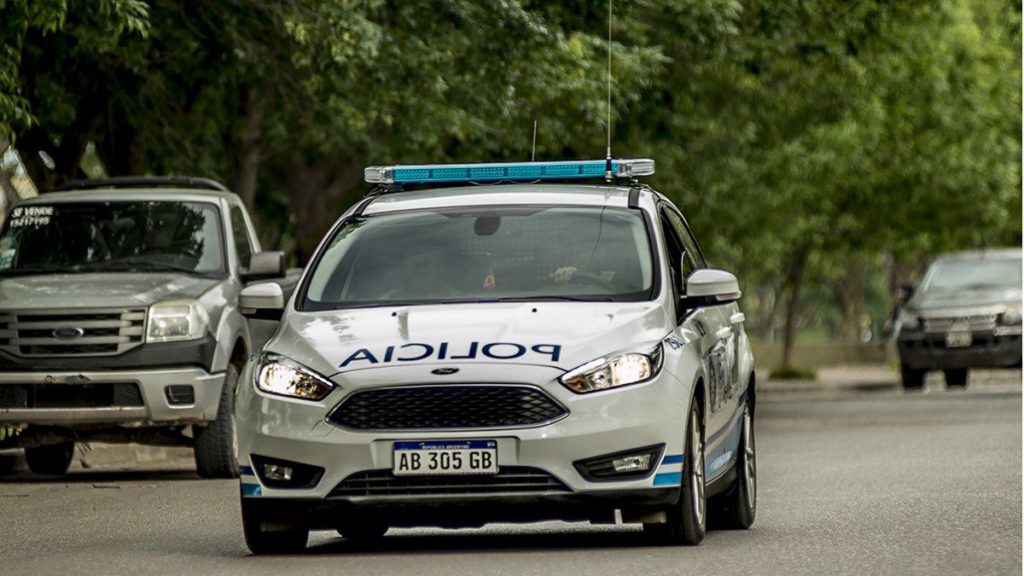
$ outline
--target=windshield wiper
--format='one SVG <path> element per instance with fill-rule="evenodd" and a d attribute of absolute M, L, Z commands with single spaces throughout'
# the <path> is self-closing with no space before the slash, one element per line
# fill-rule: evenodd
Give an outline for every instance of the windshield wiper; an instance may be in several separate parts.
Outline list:
<path fill-rule="evenodd" d="M 162 271 L 177 272 L 181 273 L 206 275 L 206 273 L 197 271 L 193 269 L 176 265 L 145 260 L 123 259 L 94 263 L 90 265 L 90 269 L 109 271 Z"/>
<path fill-rule="evenodd" d="M 81 273 L 83 270 L 79 267 L 63 267 L 55 266 L 39 263 L 34 263 L 20 266 L 16 268 L 4 269 L 0 270 L 0 275 L 6 276 L 46 274 Z"/>
<path fill-rule="evenodd" d="M 613 298 L 609 296 L 591 296 L 587 297 L 577 296 L 561 296 L 549 295 L 547 296 L 530 296 L 508 297 L 502 297 L 489 300 L 480 300 L 484 302 L 510 302 L 549 301 L 593 302 L 614 302 Z"/>

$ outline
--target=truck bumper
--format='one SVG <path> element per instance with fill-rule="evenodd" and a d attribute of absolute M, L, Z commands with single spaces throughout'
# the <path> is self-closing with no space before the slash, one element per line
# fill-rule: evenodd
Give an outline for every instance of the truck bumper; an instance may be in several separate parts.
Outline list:
<path fill-rule="evenodd" d="M 1021 333 L 1017 331 L 973 332 L 970 346 L 953 348 L 947 347 L 945 333 L 904 332 L 898 337 L 897 344 L 901 363 L 908 368 L 917 369 L 1005 368 L 1020 367 L 1022 362 Z"/>
<path fill-rule="evenodd" d="M 200 368 L 188 367 L 138 371 L 52 372 L 0 372 L 0 423 L 16 426 L 28 425 L 70 426 L 104 424 L 151 425 L 170 425 L 208 422 L 216 417 L 225 373 L 211 374 Z"/>

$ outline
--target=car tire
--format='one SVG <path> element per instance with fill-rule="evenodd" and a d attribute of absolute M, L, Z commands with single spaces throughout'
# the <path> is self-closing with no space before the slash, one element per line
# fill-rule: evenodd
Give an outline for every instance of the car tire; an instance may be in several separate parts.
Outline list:
<path fill-rule="evenodd" d="M 203 478 L 237 478 L 239 474 L 237 454 L 237 440 L 233 408 L 235 387 L 238 379 L 238 373 L 235 367 L 229 365 L 226 371 L 216 418 L 205 427 L 194 427 L 195 433 L 194 455 L 198 475 Z"/>
<path fill-rule="evenodd" d="M 969 374 L 969 370 L 965 368 L 961 369 L 950 369 L 944 370 L 945 381 L 947 388 L 966 388 L 968 384 Z"/>
<path fill-rule="evenodd" d="M 244 535 L 247 547 L 254 555 L 281 554 L 294 554 L 304 551 L 308 542 L 309 528 L 277 519 L 267 517 L 246 498 L 241 497 L 241 507 Z"/>
<path fill-rule="evenodd" d="M 910 368 L 901 364 L 901 379 L 903 390 L 920 390 L 923 388 L 926 374 L 926 370 Z"/>
<path fill-rule="evenodd" d="M 709 520 L 715 528 L 732 529 L 748 529 L 753 525 L 756 515 L 756 479 L 756 445 L 755 440 L 753 411 L 749 397 L 742 412 L 741 431 L 735 464 L 736 478 L 732 486 L 724 493 L 711 499 L 709 506 L 712 516 Z"/>
<path fill-rule="evenodd" d="M 704 434 L 700 412 L 697 406 L 692 406 L 686 425 L 682 478 L 682 485 L 679 501 L 666 510 L 666 522 L 658 524 L 644 524 L 644 533 L 662 543 L 673 545 L 697 545 L 702 542 L 706 533 L 707 509 L 704 478 Z"/>
<path fill-rule="evenodd" d="M 379 523 L 361 523 L 361 524 L 350 526 L 344 526 L 337 529 L 337 533 L 345 539 L 362 541 L 375 540 L 383 537 L 389 529 L 387 525 Z"/>
<path fill-rule="evenodd" d="M 25 455 L 26 463 L 30 471 L 36 474 L 57 476 L 66 474 L 73 460 L 75 445 L 73 441 L 64 443 L 25 448 Z"/>

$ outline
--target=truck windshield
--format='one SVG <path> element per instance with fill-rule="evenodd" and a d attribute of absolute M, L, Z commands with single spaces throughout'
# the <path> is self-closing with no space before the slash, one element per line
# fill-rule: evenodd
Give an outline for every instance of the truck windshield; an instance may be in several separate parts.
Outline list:
<path fill-rule="evenodd" d="M 645 221 L 636 210 L 591 207 L 473 207 L 432 211 L 420 210 L 366 217 L 350 221 L 336 232 L 314 265 L 301 305 L 305 311 L 349 307 L 427 303 L 530 300 L 633 301 L 650 299 L 653 282 L 651 247 Z"/>
<path fill-rule="evenodd" d="M 97 202 L 38 204 L 20 206 L 13 209 L 0 234 L 0 275 L 90 272 L 141 272 L 164 271 L 203 274 L 220 274 L 225 269 L 218 210 L 213 204 L 166 201 L 118 202 Z"/>
<path fill-rule="evenodd" d="M 1020 289 L 1022 280 L 1022 261 L 1018 258 L 993 258 L 989 259 L 960 259 L 940 260 L 934 263 L 928 272 L 922 284 L 922 292 L 949 292 L 965 290 L 1003 290 Z"/>

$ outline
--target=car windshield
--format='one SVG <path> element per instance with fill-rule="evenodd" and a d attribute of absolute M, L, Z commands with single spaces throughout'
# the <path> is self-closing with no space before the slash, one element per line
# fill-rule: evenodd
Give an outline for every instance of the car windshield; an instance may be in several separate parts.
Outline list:
<path fill-rule="evenodd" d="M 960 259 L 940 260 L 934 263 L 927 273 L 922 285 L 922 292 L 948 292 L 964 290 L 1009 289 L 1020 289 L 1022 281 L 1022 261 L 1018 258 L 1002 258 L 984 259 Z"/>
<path fill-rule="evenodd" d="M 364 306 L 479 301 L 554 300 L 603 301 L 632 301 L 649 299 L 652 288 L 652 256 L 645 221 L 636 210 L 591 207 L 500 207 L 410 211 L 355 219 L 338 229 L 315 265 L 306 290 L 303 309 L 314 310 Z"/>
<path fill-rule="evenodd" d="M 119 202 L 97 202 L 36 204 L 13 208 L 0 236 L 0 275 L 89 272 L 166 271 L 200 274 L 217 274 L 223 272 L 224 264 L 218 210 L 213 204 L 169 201 Z"/>

